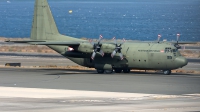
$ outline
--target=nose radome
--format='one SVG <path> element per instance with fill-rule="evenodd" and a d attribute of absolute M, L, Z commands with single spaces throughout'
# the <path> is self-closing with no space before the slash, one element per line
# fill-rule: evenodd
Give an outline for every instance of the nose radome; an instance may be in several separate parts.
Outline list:
<path fill-rule="evenodd" d="M 188 62 L 186 58 L 182 57 L 178 57 L 174 60 L 178 63 L 178 65 L 182 67 L 188 64 Z"/>

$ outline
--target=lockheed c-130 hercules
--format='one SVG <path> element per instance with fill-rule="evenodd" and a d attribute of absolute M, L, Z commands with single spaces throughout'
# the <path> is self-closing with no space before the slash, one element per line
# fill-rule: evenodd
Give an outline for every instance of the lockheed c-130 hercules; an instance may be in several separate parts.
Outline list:
<path fill-rule="evenodd" d="M 178 41 L 179 33 L 177 36 L 177 42 L 159 42 L 160 34 L 158 37 L 158 42 L 123 42 L 119 43 L 113 38 L 114 41 L 108 42 L 101 42 L 103 36 L 100 36 L 99 40 L 96 42 L 84 40 L 68 36 L 61 35 L 58 31 L 53 17 L 48 4 L 46 0 L 36 0 L 35 3 L 33 20 L 30 40 L 24 41 L 8 41 L 6 42 L 24 43 L 28 43 L 34 45 L 45 45 L 59 53 L 65 57 L 82 66 L 88 67 L 96 69 L 98 73 L 112 73 L 114 69 L 115 73 L 121 73 L 122 71 L 125 73 L 129 73 L 131 69 L 152 70 L 162 70 L 164 74 L 171 74 L 171 70 L 183 67 L 188 63 L 186 59 L 182 56 L 178 50 L 180 47 Z"/>

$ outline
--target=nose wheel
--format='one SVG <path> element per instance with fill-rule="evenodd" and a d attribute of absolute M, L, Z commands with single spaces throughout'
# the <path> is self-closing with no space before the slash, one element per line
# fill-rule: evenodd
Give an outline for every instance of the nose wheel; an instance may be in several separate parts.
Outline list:
<path fill-rule="evenodd" d="M 172 74 L 171 73 L 171 70 L 163 70 L 163 74 L 168 75 Z"/>

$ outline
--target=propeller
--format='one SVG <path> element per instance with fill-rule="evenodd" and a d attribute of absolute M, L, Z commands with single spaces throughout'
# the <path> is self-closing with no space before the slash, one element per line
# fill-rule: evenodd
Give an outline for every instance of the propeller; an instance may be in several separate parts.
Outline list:
<path fill-rule="evenodd" d="M 177 43 L 174 44 L 174 46 L 178 49 L 182 48 L 181 47 L 180 45 L 179 47 L 178 41 L 180 37 L 180 34 L 178 32 L 177 37 Z"/>
<path fill-rule="evenodd" d="M 100 35 L 97 43 L 95 44 L 92 40 L 91 38 L 89 41 L 93 46 L 93 50 L 94 48 L 91 58 L 93 61 L 95 57 L 97 52 L 100 54 L 101 54 L 102 58 L 104 56 L 104 52 L 101 50 L 101 46 L 100 41 L 104 38 L 102 37 L 104 36 Z"/>
<path fill-rule="evenodd" d="M 123 58 L 124 58 L 122 53 L 121 52 L 122 47 L 120 46 L 126 41 L 123 37 L 123 43 L 119 44 L 117 44 L 115 37 L 113 37 L 114 43 L 115 41 L 115 46 L 116 46 L 114 50 L 111 54 L 112 59 L 116 54 L 117 53 L 119 53 L 120 59 L 123 60 Z"/>
<path fill-rule="evenodd" d="M 160 41 L 161 35 L 159 33 L 158 36 L 158 44 Z"/>

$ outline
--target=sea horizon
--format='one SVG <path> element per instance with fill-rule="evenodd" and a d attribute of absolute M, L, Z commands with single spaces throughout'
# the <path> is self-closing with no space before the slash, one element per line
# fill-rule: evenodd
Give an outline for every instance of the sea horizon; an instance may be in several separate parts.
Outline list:
<path fill-rule="evenodd" d="M 118 40 L 124 38 L 128 40 L 132 40 L 151 41 L 157 40 L 157 35 L 161 33 L 161 40 L 166 39 L 169 41 L 176 40 L 176 34 L 179 33 L 181 34 L 180 41 L 200 41 L 200 13 L 198 13 L 200 10 L 200 1 L 196 0 L 192 0 L 188 1 L 184 0 L 178 0 L 174 1 L 168 0 L 152 0 L 151 2 L 147 0 L 135 0 L 137 1 L 125 0 L 126 1 L 118 0 L 114 1 L 96 0 L 97 1 L 89 0 L 84 1 L 78 0 L 48 0 L 53 15 L 59 31 L 62 34 L 78 38 L 98 38 L 100 34 L 106 39 L 110 39 L 115 36 Z M 9 0 L 9 2 L 5 0 L 6 1 L 0 1 L 0 37 L 15 38 L 26 38 L 30 37 L 34 7 L 34 0 Z M 68 12 L 72 9 L 72 13 Z"/>

